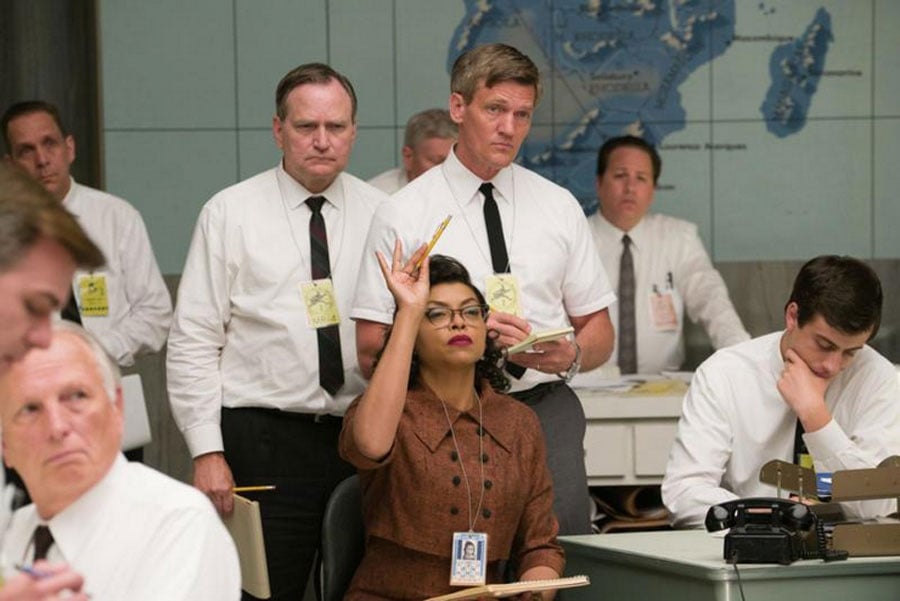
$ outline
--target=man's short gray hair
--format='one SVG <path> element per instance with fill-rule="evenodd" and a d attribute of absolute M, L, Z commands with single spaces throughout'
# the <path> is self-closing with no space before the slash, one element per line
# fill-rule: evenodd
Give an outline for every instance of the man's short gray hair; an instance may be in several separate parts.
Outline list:
<path fill-rule="evenodd" d="M 425 140 L 433 138 L 450 139 L 458 139 L 458 129 L 457 125 L 450 116 L 449 111 L 445 109 L 434 108 L 422 111 L 409 118 L 405 128 L 404 145 L 414 149 Z"/>

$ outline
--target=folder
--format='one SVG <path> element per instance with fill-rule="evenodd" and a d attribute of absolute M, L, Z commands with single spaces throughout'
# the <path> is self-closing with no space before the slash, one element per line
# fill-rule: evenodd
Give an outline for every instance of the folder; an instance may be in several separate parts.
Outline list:
<path fill-rule="evenodd" d="M 236 545 L 240 561 L 242 589 L 255 597 L 262 599 L 268 599 L 271 595 L 259 504 L 235 493 L 234 497 L 234 512 L 223 520 Z"/>
<path fill-rule="evenodd" d="M 503 584 L 492 584 L 467 588 L 456 592 L 430 598 L 425 601 L 462 601 L 487 597 L 500 598 L 509 597 L 527 592 L 535 592 L 585 586 L 590 584 L 589 578 L 584 575 L 554 579 L 525 581 Z"/>
<path fill-rule="evenodd" d="M 151 442 L 152 438 L 140 374 L 131 374 L 122 377 L 121 382 L 123 401 L 123 409 L 124 429 L 121 447 L 123 451 L 139 448 Z"/>

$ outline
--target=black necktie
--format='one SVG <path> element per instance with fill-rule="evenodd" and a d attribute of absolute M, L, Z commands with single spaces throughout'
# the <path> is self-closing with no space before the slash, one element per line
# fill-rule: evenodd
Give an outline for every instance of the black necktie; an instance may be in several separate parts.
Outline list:
<path fill-rule="evenodd" d="M 34 556 L 33 561 L 35 562 L 42 559 L 46 559 L 48 552 L 54 541 L 54 540 L 49 528 L 45 525 L 40 525 L 35 528 L 33 537 L 34 547 Z"/>
<path fill-rule="evenodd" d="M 494 273 L 510 273 L 509 263 L 502 224 L 497 204 L 492 193 L 493 187 L 492 183 L 483 183 L 479 188 L 485 199 L 483 209 Z"/>
<path fill-rule="evenodd" d="M 338 324 L 318 328 L 317 333 L 319 364 L 319 381 L 323 389 L 334 395 L 344 382 L 340 336 Z M 309 226 L 311 253 L 311 275 L 314 280 L 330 278 L 330 263 L 325 224 L 321 211 L 325 198 L 320 196 L 312 196 L 306 202 L 312 212 L 310 219 Z"/>
<path fill-rule="evenodd" d="M 809 454 L 807 447 L 803 438 L 804 429 L 799 419 L 797 419 L 795 430 L 793 461 L 796 465 L 802 465 L 802 456 Z"/>
<path fill-rule="evenodd" d="M 636 330 L 635 319 L 635 277 L 632 253 L 630 247 L 632 239 L 626 234 L 622 237 L 623 249 L 620 261 L 619 291 L 619 345 L 618 362 L 621 374 L 633 374 L 637 372 Z"/>
<path fill-rule="evenodd" d="M 493 185 L 488 182 L 483 184 L 478 188 L 485 198 L 483 210 L 493 269 L 494 273 L 510 273 L 508 254 L 506 247 L 502 224 L 497 204 L 493 195 Z M 518 364 L 506 363 L 506 371 L 519 380 L 524 374 L 526 369 Z"/>
<path fill-rule="evenodd" d="M 62 310 L 61 315 L 62 319 L 67 320 L 82 325 L 82 321 L 81 317 L 74 294 L 70 294 L 69 297 L 68 302 Z"/>

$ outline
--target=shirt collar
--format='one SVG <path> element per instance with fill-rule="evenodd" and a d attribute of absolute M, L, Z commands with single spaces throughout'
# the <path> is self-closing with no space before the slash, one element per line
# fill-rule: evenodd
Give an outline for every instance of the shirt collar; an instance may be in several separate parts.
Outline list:
<path fill-rule="evenodd" d="M 342 174 L 341 172 L 328 187 L 320 193 L 313 193 L 308 190 L 288 173 L 284 168 L 282 159 L 276 169 L 276 178 L 283 198 L 289 209 L 293 210 L 304 204 L 310 196 L 322 196 L 326 198 L 327 204 L 339 209 L 343 206 L 345 197 Z"/>
<path fill-rule="evenodd" d="M 455 145 L 442 165 L 443 174 L 448 183 L 454 198 L 463 206 L 475 201 L 481 202 L 481 196 L 478 188 L 485 182 L 463 165 L 455 153 Z M 511 205 L 514 198 L 513 171 L 513 165 L 509 165 L 497 173 L 490 181 L 496 190 L 494 196 L 498 203 L 504 202 Z"/>
<path fill-rule="evenodd" d="M 76 192 L 77 183 L 71 175 L 70 178 L 70 186 L 68 191 L 62 201 L 62 205 L 67 208 L 71 203 L 73 197 L 75 196 Z"/>
<path fill-rule="evenodd" d="M 87 539 L 84 533 L 97 532 L 104 530 L 104 505 L 121 501 L 115 498 L 116 483 L 124 478 L 127 467 L 127 461 L 123 455 L 119 453 L 108 471 L 101 480 L 62 511 L 49 520 L 47 524 L 50 528 L 54 538 L 54 542 L 64 559 L 71 561 L 80 555 L 80 551 Z"/>
<path fill-rule="evenodd" d="M 597 224 L 600 230 L 610 237 L 615 238 L 620 244 L 623 236 L 627 234 L 631 240 L 633 248 L 638 249 L 647 241 L 648 231 L 646 223 L 646 215 L 628 232 L 622 230 L 614 225 L 609 221 L 605 217 L 598 209 L 597 216 Z"/>
<path fill-rule="evenodd" d="M 406 410 L 410 415 L 412 428 L 420 440 L 428 447 L 431 452 L 435 452 L 443 439 L 450 435 L 447 419 L 441 406 L 441 401 L 429 388 L 423 387 L 409 392 Z M 497 393 L 485 382 L 482 388 L 482 404 L 483 422 L 479 422 L 479 413 L 477 403 L 471 410 L 460 412 L 448 405 L 447 412 L 453 427 L 465 415 L 483 427 L 486 432 L 501 446 L 508 451 L 512 451 L 513 433 L 505 425 L 508 421 Z"/>

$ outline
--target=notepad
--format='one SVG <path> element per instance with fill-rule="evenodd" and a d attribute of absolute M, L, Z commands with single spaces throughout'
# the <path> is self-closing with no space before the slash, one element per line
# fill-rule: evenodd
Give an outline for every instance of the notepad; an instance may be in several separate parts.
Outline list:
<path fill-rule="evenodd" d="M 569 327 L 551 330 L 547 330 L 539 332 L 533 332 L 523 340 L 507 348 L 507 353 L 510 355 L 525 351 L 537 343 L 553 341 L 564 337 L 574 332 L 574 328 L 570 326 Z"/>
<path fill-rule="evenodd" d="M 236 545 L 240 562 L 242 589 L 257 598 L 268 599 L 271 595 L 259 504 L 235 493 L 234 498 L 234 512 L 223 520 Z"/>
<path fill-rule="evenodd" d="M 430 598 L 425 601 L 461 601 L 483 597 L 502 598 L 509 597 L 527 592 L 534 592 L 586 586 L 590 584 L 589 578 L 584 575 L 554 579 L 525 581 L 503 584 L 492 584 L 468 588 L 452 593 Z"/>

